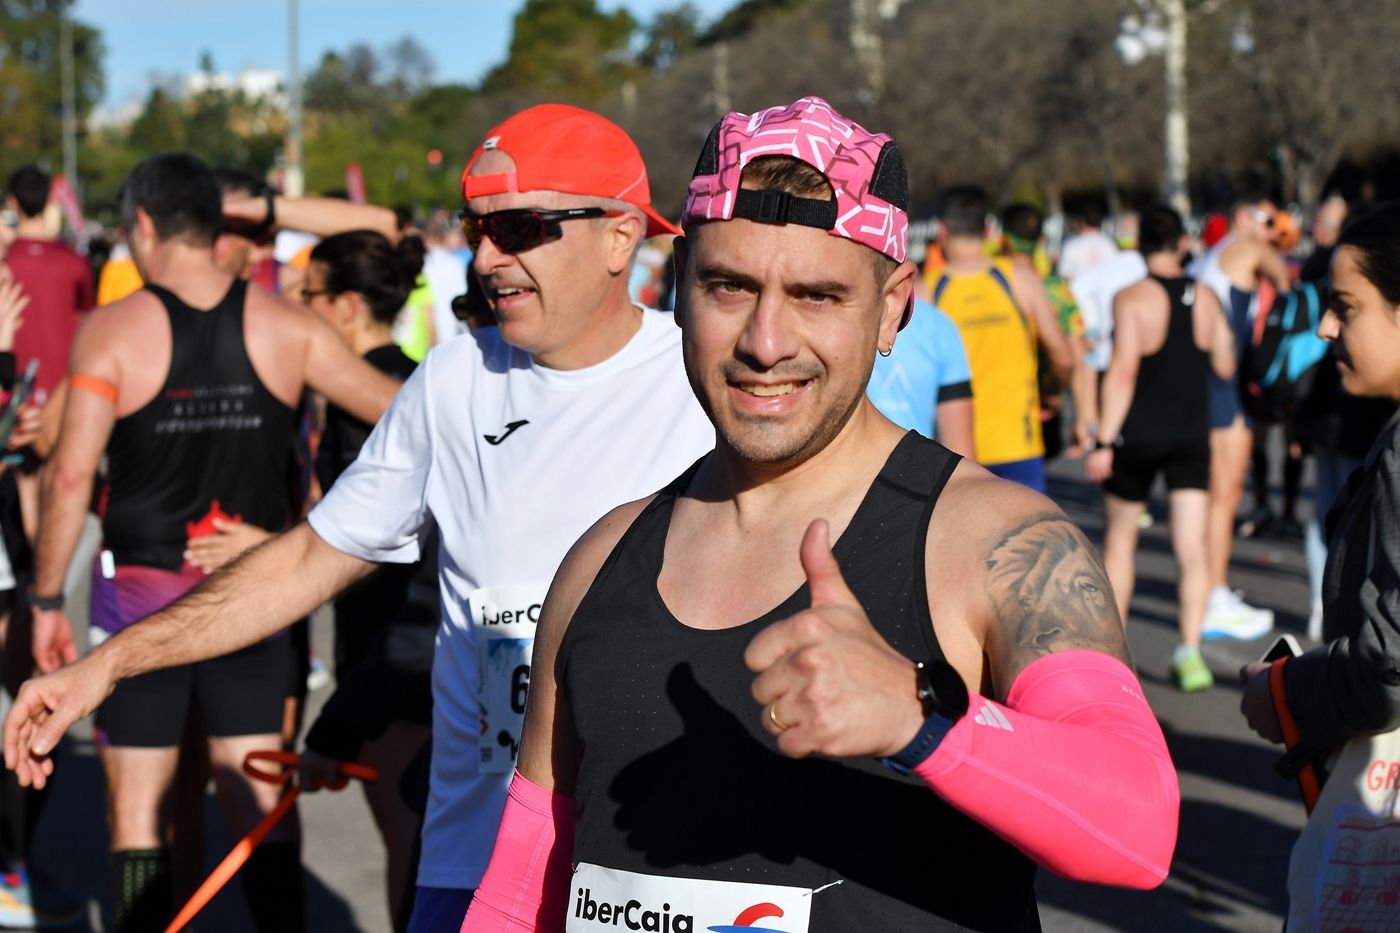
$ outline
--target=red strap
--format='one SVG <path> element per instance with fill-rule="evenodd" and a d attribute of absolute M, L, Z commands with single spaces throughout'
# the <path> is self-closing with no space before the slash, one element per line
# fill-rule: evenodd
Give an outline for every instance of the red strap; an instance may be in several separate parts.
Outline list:
<path fill-rule="evenodd" d="M 275 807 L 237 844 L 202 884 L 166 929 L 164 933 L 178 933 L 197 915 L 244 865 L 253 851 L 292 807 L 300 793 L 300 787 L 291 786 Z M 243 771 L 252 778 L 270 783 L 280 784 L 289 782 L 298 767 L 300 757 L 293 753 L 276 751 L 256 751 L 248 754 L 243 763 Z M 352 762 L 341 762 L 338 771 L 346 777 L 375 782 L 379 776 L 376 768 Z M 255 766 L 257 761 L 266 761 L 283 766 L 278 772 L 267 771 Z"/>
<path fill-rule="evenodd" d="M 243 770 L 249 777 L 269 783 L 286 784 L 295 774 L 299 766 L 300 757 L 295 753 L 282 751 L 254 751 L 247 755 L 243 764 Z M 337 770 L 344 777 L 370 782 L 377 782 L 379 775 L 376 768 L 354 762 L 340 762 Z M 267 761 L 282 767 L 275 772 L 265 770 L 254 765 L 259 761 Z"/>
<path fill-rule="evenodd" d="M 1296 723 L 1287 704 L 1284 680 L 1284 667 L 1289 658 L 1280 658 L 1273 662 L 1270 669 L 1270 690 L 1275 712 L 1283 734 L 1286 747 L 1291 749 L 1299 743 L 1300 735 Z M 1320 794 L 1320 783 L 1314 767 L 1310 762 L 1300 770 L 1297 778 L 1304 801 L 1306 813 L 1311 814 Z"/>

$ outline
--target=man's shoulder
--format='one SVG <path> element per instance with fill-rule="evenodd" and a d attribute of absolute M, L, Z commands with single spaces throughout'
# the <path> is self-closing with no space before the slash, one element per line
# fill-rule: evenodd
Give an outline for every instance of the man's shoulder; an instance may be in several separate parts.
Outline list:
<path fill-rule="evenodd" d="M 82 317 L 74 347 L 81 346 L 85 355 L 94 354 L 91 359 L 106 358 L 123 359 L 134 353 L 141 359 L 148 353 L 153 329 L 162 326 L 166 319 L 161 303 L 151 292 L 141 289 L 112 303 L 96 308 Z"/>
<path fill-rule="evenodd" d="M 1115 297 L 1115 305 L 1141 307 L 1144 302 L 1150 302 L 1156 300 L 1166 300 L 1166 289 L 1155 279 L 1149 276 L 1132 283 L 1119 290 Z"/>
<path fill-rule="evenodd" d="M 959 555 L 958 562 L 984 565 L 992 551 L 1028 527 L 1042 523 L 1066 525 L 1065 532 L 1073 528 L 1064 512 L 1048 497 L 1020 484 L 999 478 L 976 463 L 964 460 L 958 466 L 940 494 L 930 527 L 928 550 L 931 562 L 941 562 L 951 554 Z"/>

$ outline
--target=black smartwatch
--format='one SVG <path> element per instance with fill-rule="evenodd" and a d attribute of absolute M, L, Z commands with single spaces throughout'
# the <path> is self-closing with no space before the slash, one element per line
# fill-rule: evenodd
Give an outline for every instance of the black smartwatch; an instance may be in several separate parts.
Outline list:
<path fill-rule="evenodd" d="M 905 748 L 893 756 L 881 759 L 885 765 L 900 774 L 908 774 L 934 751 L 947 733 L 967 711 L 969 704 L 968 691 L 961 677 L 944 658 L 939 657 L 915 663 L 918 696 L 925 716 L 924 724 Z"/>
<path fill-rule="evenodd" d="M 260 196 L 265 199 L 266 207 L 265 217 L 261 220 L 242 229 L 234 231 L 257 243 L 269 243 L 275 234 L 277 221 L 276 212 L 276 192 L 270 185 L 263 185 L 259 191 L 255 192 L 255 196 Z"/>
<path fill-rule="evenodd" d="M 64 609 L 65 601 L 64 595 L 61 593 L 51 597 L 43 597 L 36 594 L 31 595 L 30 602 L 33 607 L 43 611 L 58 611 Z"/>

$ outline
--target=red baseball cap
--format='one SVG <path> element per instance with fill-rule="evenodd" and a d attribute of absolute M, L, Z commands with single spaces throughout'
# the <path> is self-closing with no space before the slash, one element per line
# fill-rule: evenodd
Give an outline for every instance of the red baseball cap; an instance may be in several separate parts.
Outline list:
<path fill-rule="evenodd" d="M 646 168 L 635 143 L 622 128 L 596 113 L 563 104 L 542 104 L 520 111 L 490 131 L 469 160 L 461 180 L 464 200 L 494 194 L 546 190 L 625 201 L 638 207 L 648 217 L 647 236 L 680 235 L 681 231 L 652 208 Z M 487 149 L 497 149 L 514 159 L 516 171 L 472 177 L 470 168 Z"/>

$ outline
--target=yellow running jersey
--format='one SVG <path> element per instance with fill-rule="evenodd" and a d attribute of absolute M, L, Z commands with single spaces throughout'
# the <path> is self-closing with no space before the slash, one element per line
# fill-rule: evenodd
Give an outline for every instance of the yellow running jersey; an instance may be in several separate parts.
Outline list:
<path fill-rule="evenodd" d="M 967 352 L 971 374 L 975 441 L 978 462 L 994 465 L 1044 456 L 1039 411 L 1037 342 L 1033 324 L 1020 309 L 1011 286 L 1012 269 L 1009 260 L 996 258 L 984 273 L 957 275 L 944 271 L 933 288 L 933 303 L 956 323 Z"/>

